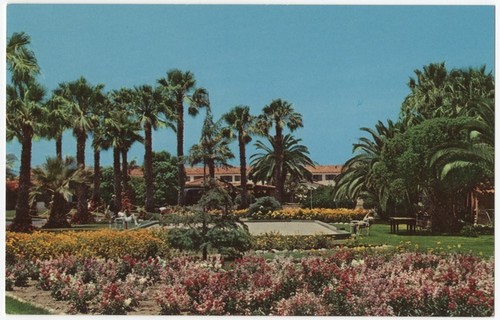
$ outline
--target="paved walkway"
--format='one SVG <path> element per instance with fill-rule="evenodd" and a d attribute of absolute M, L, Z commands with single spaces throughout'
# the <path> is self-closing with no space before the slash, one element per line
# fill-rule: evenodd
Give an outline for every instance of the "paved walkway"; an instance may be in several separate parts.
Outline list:
<path fill-rule="evenodd" d="M 331 235 L 337 235 L 346 233 L 345 231 L 336 229 L 335 227 L 319 221 L 248 221 L 244 223 L 249 227 L 249 232 L 253 235 L 260 235 L 266 233 L 276 232 L 282 235 L 314 235 L 318 234 Z"/>

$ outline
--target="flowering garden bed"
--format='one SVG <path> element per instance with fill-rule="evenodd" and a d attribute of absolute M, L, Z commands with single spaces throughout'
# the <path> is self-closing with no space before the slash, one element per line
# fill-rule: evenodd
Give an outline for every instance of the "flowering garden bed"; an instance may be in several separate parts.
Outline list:
<path fill-rule="evenodd" d="M 352 220 L 362 220 L 368 212 L 368 210 L 362 209 L 353 209 L 339 208 L 335 209 L 325 208 L 315 208 L 311 209 L 305 208 L 287 208 L 268 212 L 263 212 L 252 215 L 253 219 L 276 220 L 317 220 L 325 222 L 340 222 L 344 223 L 349 222 Z M 243 215 L 247 214 L 247 210 L 236 210 L 235 214 L 243 216 Z"/>
<path fill-rule="evenodd" d="M 206 261 L 186 256 L 166 258 L 138 258 L 129 255 L 105 259 L 101 257 L 65 255 L 56 259 L 24 258 L 16 255 L 16 262 L 8 264 L 6 275 L 7 289 L 22 292 L 28 286 L 51 299 L 63 313 L 103 314 L 135 314 L 139 312 L 150 314 L 282 315 L 431 316 L 493 316 L 494 272 L 493 259 L 486 260 L 470 255 L 447 254 L 443 255 L 408 252 L 340 249 L 327 256 L 308 256 L 301 259 L 277 258 L 269 260 L 259 257 L 252 256 L 226 263 L 217 258 Z"/>

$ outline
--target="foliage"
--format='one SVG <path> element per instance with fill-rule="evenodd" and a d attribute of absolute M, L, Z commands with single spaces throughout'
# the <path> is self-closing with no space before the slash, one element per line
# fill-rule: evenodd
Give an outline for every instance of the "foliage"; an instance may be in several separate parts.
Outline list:
<path fill-rule="evenodd" d="M 273 197 L 261 197 L 256 200 L 253 204 L 251 204 L 247 211 L 247 215 L 252 218 L 261 219 L 272 212 L 281 209 L 281 204 Z"/>
<path fill-rule="evenodd" d="M 276 233 L 264 233 L 266 234 L 254 236 L 252 246 L 254 250 L 306 250 L 328 248 L 333 248 L 339 245 L 338 241 L 329 236 L 322 235 L 300 236 L 287 236 Z"/>
<path fill-rule="evenodd" d="M 354 220 L 362 220 L 369 210 L 361 209 L 355 209 L 339 208 L 335 209 L 323 208 L 315 208 L 311 209 L 307 208 L 287 208 L 270 211 L 272 210 L 265 211 L 263 210 L 255 212 L 251 217 L 255 219 L 287 220 L 317 220 L 325 222 L 341 222 L 345 223 Z"/>
<path fill-rule="evenodd" d="M 310 192 L 306 192 L 300 202 L 303 208 L 350 208 L 354 209 L 356 202 L 352 200 L 344 199 L 340 199 L 334 200 L 333 195 L 335 189 L 331 186 L 322 186 L 312 190 L 312 196 Z"/>

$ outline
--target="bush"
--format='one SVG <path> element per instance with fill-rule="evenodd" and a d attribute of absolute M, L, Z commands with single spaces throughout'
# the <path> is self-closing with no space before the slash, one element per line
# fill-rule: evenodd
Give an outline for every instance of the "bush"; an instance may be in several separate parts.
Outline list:
<path fill-rule="evenodd" d="M 302 198 L 300 202 L 303 208 L 340 208 L 347 208 L 354 209 L 356 205 L 356 201 L 344 199 L 338 200 L 334 200 L 333 196 L 334 186 L 322 186 L 312 191 L 312 202 L 311 199 L 311 192 L 305 193 L 305 197 Z"/>
<path fill-rule="evenodd" d="M 266 219 L 271 212 L 278 210 L 282 208 L 281 204 L 273 197 L 261 197 L 256 200 L 248 209 L 247 214 L 250 217 L 254 219 Z"/>
<path fill-rule="evenodd" d="M 467 225 L 463 227 L 460 232 L 460 235 L 466 237 L 478 237 L 479 235 L 479 234 L 475 228 L 475 227 L 471 225 Z"/>

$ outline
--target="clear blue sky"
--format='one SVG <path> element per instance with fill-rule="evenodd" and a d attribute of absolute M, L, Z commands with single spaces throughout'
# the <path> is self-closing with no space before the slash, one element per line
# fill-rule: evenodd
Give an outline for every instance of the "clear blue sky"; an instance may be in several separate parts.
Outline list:
<path fill-rule="evenodd" d="M 352 156 L 352 146 L 362 134 L 360 127 L 373 127 L 378 120 L 397 119 L 401 103 L 409 91 L 407 83 L 414 70 L 430 63 L 445 61 L 448 69 L 486 65 L 488 71 L 494 70 L 494 6 L 359 6 L 181 5 L 38 5 L 9 4 L 7 8 L 7 36 L 22 30 L 32 36 L 32 45 L 42 70 L 39 80 L 50 92 L 61 82 L 72 81 L 83 75 L 92 84 L 104 83 L 106 91 L 145 84 L 154 84 L 172 68 L 193 71 L 198 86 L 209 89 L 214 115 L 218 117 L 235 105 L 249 105 L 255 115 L 275 98 L 287 99 L 304 117 L 304 127 L 295 133 L 309 148 L 312 158 L 320 164 L 341 164 Z M 153 149 L 175 153 L 175 133 L 162 129 L 154 134 Z M 46 157 L 55 155 L 55 142 L 40 141 L 33 144 L 33 166 L 43 163 Z M 199 139 L 203 113 L 195 119 L 186 119 L 185 152 Z M 69 131 L 64 137 L 63 154 L 76 155 L 76 144 Z M 142 162 L 144 152 L 142 144 L 135 144 L 128 158 Z M 7 143 L 7 152 L 20 156 L 19 143 Z M 103 152 L 103 165 L 112 165 L 111 152 Z M 92 153 L 87 147 L 87 164 L 92 165 Z"/>

